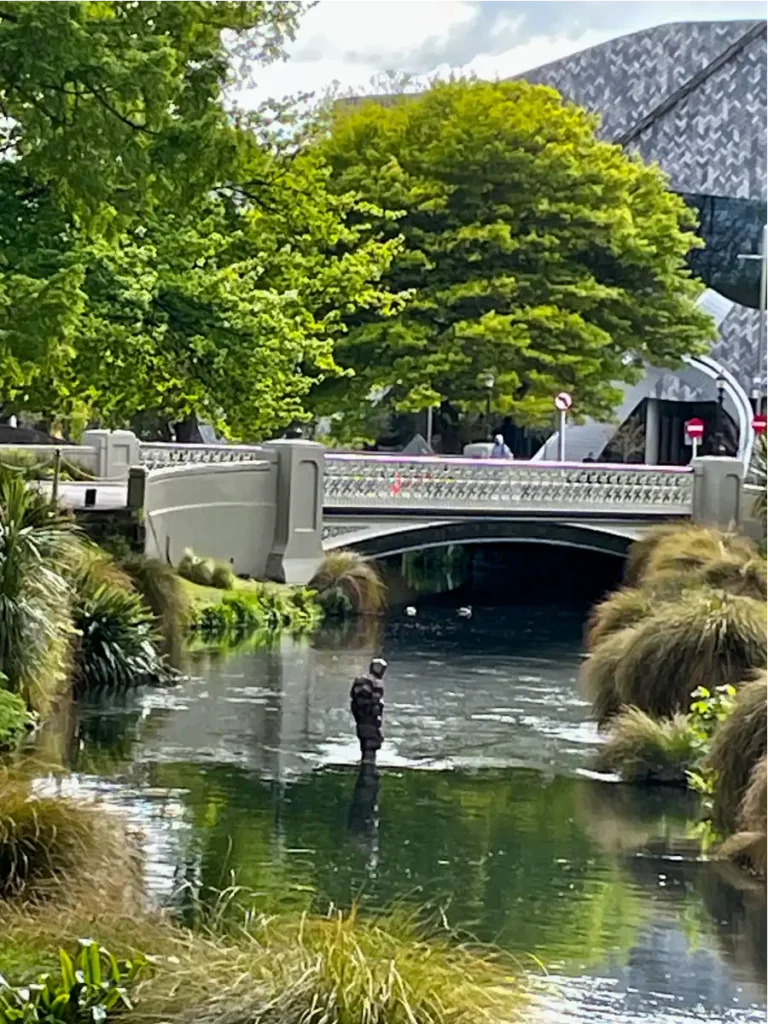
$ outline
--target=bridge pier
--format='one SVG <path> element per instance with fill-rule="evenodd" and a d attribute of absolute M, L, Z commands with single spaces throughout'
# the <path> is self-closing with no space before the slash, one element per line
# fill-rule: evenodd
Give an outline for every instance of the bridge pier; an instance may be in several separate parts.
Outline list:
<path fill-rule="evenodd" d="M 744 465 L 738 458 L 719 456 L 707 456 L 693 460 L 692 465 L 694 476 L 692 510 L 691 517 L 694 522 L 704 525 L 714 525 L 725 529 L 743 522 L 742 495 L 744 476 Z"/>
<path fill-rule="evenodd" d="M 305 584 L 313 577 L 323 558 L 322 537 L 324 481 L 324 446 L 314 442 L 283 439 L 264 443 L 263 448 L 277 455 L 277 487 L 274 538 L 266 563 L 266 574 L 269 579 L 282 583 Z"/>

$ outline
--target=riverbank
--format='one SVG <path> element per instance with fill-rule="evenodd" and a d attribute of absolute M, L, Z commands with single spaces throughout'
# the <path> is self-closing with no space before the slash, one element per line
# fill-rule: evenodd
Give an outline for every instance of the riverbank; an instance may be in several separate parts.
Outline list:
<path fill-rule="evenodd" d="M 430 922 L 404 910 L 363 916 L 353 907 L 345 913 L 332 908 L 325 913 L 254 909 L 243 890 L 228 890 L 196 929 L 185 927 L 171 914 L 147 909 L 139 857 L 119 816 L 69 799 L 36 794 L 29 779 L 18 773 L 0 778 L 0 864 L 14 867 L 0 878 L 0 962 L 8 987 L 0 991 L 0 1020 L 5 1003 L 30 1014 L 39 994 L 32 986 L 41 972 L 50 972 L 52 996 L 62 995 L 62 1010 L 45 1019 L 67 1021 L 75 997 L 82 1012 L 97 1010 L 92 1019 L 112 1020 L 113 1010 L 120 1020 L 246 1024 L 299 1024 L 322 1020 L 332 1024 L 404 1024 L 415 1020 L 441 1024 L 512 1024 L 520 1019 L 522 999 L 511 961 L 477 943 L 462 942 L 433 916 Z M 72 967 L 81 967 L 86 984 L 74 995 Z"/>
<path fill-rule="evenodd" d="M 765 779 L 766 775 L 766 645 L 768 641 L 765 559 L 748 539 L 733 532 L 675 523 L 659 527 L 633 546 L 628 559 L 624 586 L 593 609 L 587 632 L 588 656 L 581 673 L 597 722 L 608 736 L 596 765 L 601 771 L 617 772 L 626 782 L 686 785 L 702 795 L 713 838 L 725 842 L 721 850 L 764 877 L 766 865 Z"/>

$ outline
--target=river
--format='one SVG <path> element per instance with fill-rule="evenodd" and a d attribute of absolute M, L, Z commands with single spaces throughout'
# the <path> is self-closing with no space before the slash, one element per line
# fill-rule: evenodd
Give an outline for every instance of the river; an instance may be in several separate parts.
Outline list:
<path fill-rule="evenodd" d="M 590 767 L 599 739 L 577 685 L 584 609 L 476 608 L 471 620 L 458 619 L 454 608 L 432 606 L 412 620 L 394 612 L 379 640 L 362 632 L 320 636 L 313 645 L 284 640 L 272 647 L 221 659 L 202 658 L 181 686 L 80 706 L 39 740 L 72 770 L 39 783 L 105 800 L 128 813 L 144 846 L 148 886 L 158 900 L 173 902 L 189 922 L 203 916 L 219 891 L 237 883 L 267 905 L 348 905 L 356 899 L 375 909 L 403 902 L 444 914 L 452 924 L 512 952 L 529 975 L 537 1020 L 551 1024 L 588 1020 L 594 1024 L 765 1021 L 766 889 L 737 871 L 702 859 L 695 836 L 697 800 L 676 790 L 632 788 L 593 776 Z M 357 779 L 357 751 L 348 709 L 349 680 L 364 666 L 375 645 L 388 657 L 385 732 L 378 779 Z"/>

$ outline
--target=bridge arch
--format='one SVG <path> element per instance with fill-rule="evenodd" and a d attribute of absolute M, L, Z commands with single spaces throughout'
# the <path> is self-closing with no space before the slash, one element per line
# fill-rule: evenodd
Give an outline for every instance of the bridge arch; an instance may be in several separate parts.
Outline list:
<path fill-rule="evenodd" d="M 440 521 L 399 526 L 375 526 L 340 534 L 325 543 L 326 551 L 350 548 L 369 558 L 383 558 L 429 548 L 464 544 L 535 543 L 591 551 L 623 558 L 641 530 L 627 526 L 601 525 L 528 518 L 471 517 L 452 521 Z"/>

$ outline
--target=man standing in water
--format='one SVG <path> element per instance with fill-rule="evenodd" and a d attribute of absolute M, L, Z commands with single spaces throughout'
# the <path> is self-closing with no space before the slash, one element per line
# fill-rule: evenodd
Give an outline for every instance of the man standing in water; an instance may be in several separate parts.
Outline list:
<path fill-rule="evenodd" d="M 375 763 L 376 755 L 382 744 L 383 694 L 383 678 L 387 668 L 387 662 L 382 658 L 374 658 L 370 664 L 368 673 L 355 679 L 350 690 L 350 707 L 355 720 L 357 736 L 360 744 L 362 763 Z"/>

